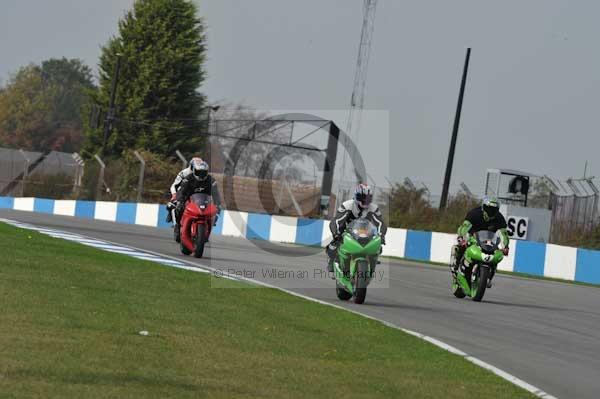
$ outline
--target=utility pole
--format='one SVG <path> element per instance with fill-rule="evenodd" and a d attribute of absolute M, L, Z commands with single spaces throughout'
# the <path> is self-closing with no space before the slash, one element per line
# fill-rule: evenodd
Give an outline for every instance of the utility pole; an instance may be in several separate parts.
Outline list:
<path fill-rule="evenodd" d="M 115 115 L 115 101 L 116 93 L 121 65 L 121 54 L 117 53 L 116 56 L 116 64 L 112 81 L 111 86 L 111 90 L 109 104 L 109 108 L 105 119 L 104 126 L 104 133 L 102 147 L 102 158 L 106 155 L 105 153 L 106 149 L 107 141 L 110 135 L 112 129 L 112 125 Z"/>
<path fill-rule="evenodd" d="M 467 48 L 460 89 L 457 106 L 451 140 L 447 163 L 442 193 L 440 201 L 439 209 L 442 210 L 446 207 L 447 203 L 449 187 L 450 183 L 454 157 L 458 131 L 459 127 L 463 100 L 467 76 L 471 50 L 471 48 Z"/>

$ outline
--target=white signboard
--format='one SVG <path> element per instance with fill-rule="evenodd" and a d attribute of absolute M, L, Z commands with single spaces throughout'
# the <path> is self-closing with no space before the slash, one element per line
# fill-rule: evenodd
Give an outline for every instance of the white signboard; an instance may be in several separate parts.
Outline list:
<path fill-rule="evenodd" d="M 529 217 L 512 216 L 508 216 L 506 220 L 507 222 L 507 230 L 509 237 L 514 239 L 525 240 L 527 239 L 527 235 L 529 223 Z"/>

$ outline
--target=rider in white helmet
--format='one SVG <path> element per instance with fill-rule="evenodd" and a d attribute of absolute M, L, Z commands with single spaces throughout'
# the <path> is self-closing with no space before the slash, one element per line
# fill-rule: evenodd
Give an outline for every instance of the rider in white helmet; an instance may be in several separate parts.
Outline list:
<path fill-rule="evenodd" d="M 181 170 L 177 175 L 173 183 L 170 188 L 170 191 L 172 196 L 172 200 L 174 200 L 177 192 L 183 180 L 192 174 L 192 164 L 195 162 L 202 162 L 203 160 L 199 157 L 194 157 L 189 162 L 187 167 Z"/>
<path fill-rule="evenodd" d="M 387 231 L 387 227 L 384 222 L 381 212 L 376 204 L 372 202 L 373 194 L 371 189 L 366 183 L 361 183 L 355 189 L 354 195 L 353 199 L 343 202 L 337 211 L 335 216 L 330 223 L 330 227 L 333 237 L 332 241 L 325 250 L 329 256 L 328 269 L 329 273 L 333 271 L 333 261 L 336 255 L 343 233 L 350 222 L 358 218 L 363 217 L 370 220 L 376 226 L 381 237 L 382 244 L 385 244 L 385 235 Z"/>
<path fill-rule="evenodd" d="M 209 167 L 208 163 L 197 157 L 190 160 L 190 166 L 179 173 L 171 189 L 176 188 L 170 205 L 175 207 L 176 222 L 175 231 L 175 240 L 179 242 L 179 224 L 185 203 L 190 196 L 195 193 L 203 193 L 211 195 L 213 202 L 217 207 L 220 213 L 222 208 L 220 197 L 216 180 L 209 174 Z"/>
<path fill-rule="evenodd" d="M 209 167 L 208 163 L 198 158 L 192 160 L 190 165 L 191 173 L 182 179 L 178 190 L 176 196 L 177 205 L 178 209 L 182 209 L 186 201 L 192 194 L 199 193 L 204 193 L 212 196 L 213 203 L 221 210 L 221 202 L 216 180 L 209 174 Z"/>
<path fill-rule="evenodd" d="M 187 167 L 181 170 L 177 175 L 170 188 L 171 198 L 169 202 L 166 206 L 167 210 L 167 223 L 172 223 L 172 218 L 171 211 L 176 208 L 176 194 L 183 180 L 192 174 L 192 162 L 202 162 L 202 159 L 198 157 L 195 157 L 190 160 Z M 175 226 L 177 232 L 177 226 Z"/>

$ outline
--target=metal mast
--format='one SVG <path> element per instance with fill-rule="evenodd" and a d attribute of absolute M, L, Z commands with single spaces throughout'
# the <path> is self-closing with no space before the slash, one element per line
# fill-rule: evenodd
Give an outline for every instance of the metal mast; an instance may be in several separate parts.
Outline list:
<path fill-rule="evenodd" d="M 375 15 L 377 0 L 364 0 L 362 29 L 356 65 L 354 82 L 346 128 L 346 134 L 358 147 L 358 137 L 360 129 L 361 116 L 364 103 L 367 74 L 375 22 Z M 341 179 L 340 184 L 345 185 L 346 163 L 348 157 L 354 158 L 355 154 L 348 154 L 346 149 L 342 160 Z M 353 180 L 358 179 L 354 176 L 351 176 Z"/>

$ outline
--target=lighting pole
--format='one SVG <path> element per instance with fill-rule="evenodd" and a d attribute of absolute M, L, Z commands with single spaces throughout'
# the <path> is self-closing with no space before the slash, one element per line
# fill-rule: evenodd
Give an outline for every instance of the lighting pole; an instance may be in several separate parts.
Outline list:
<path fill-rule="evenodd" d="M 467 76 L 471 50 L 471 48 L 467 48 L 461 83 L 457 106 L 451 140 L 447 163 L 442 193 L 440 201 L 439 209 L 442 210 L 446 207 L 451 176 L 458 131 L 459 127 L 463 100 Z"/>

